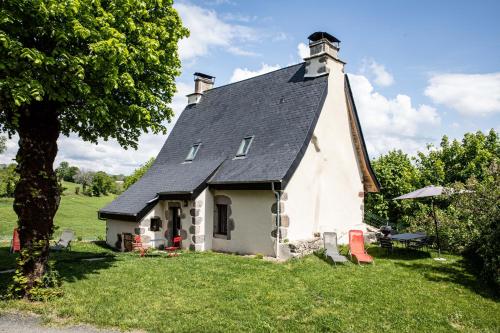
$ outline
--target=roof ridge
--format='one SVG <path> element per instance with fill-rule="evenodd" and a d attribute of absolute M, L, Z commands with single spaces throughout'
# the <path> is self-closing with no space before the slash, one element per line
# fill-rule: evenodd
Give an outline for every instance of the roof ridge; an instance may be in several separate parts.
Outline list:
<path fill-rule="evenodd" d="M 206 91 L 212 91 L 221 88 L 240 83 L 246 81 L 250 80 L 267 75 L 269 75 L 282 70 L 288 69 L 292 67 L 304 64 L 306 62 L 302 62 L 295 64 L 291 65 L 281 68 L 268 72 L 254 76 L 238 81 L 225 84 L 226 85 L 217 86 Z"/>

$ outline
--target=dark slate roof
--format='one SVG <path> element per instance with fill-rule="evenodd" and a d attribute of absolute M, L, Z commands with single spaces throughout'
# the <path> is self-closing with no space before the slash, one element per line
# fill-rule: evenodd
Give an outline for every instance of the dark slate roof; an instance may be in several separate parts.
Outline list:
<path fill-rule="evenodd" d="M 188 105 L 183 111 L 151 168 L 141 179 L 100 212 L 100 217 L 109 217 L 128 216 L 134 220 L 140 219 L 154 202 L 156 195 L 188 195 L 193 198 L 208 185 L 235 184 L 248 184 L 279 182 L 283 188 L 292 175 L 305 152 L 323 105 L 327 88 L 327 75 L 311 79 L 304 79 L 304 63 L 206 91 L 198 104 Z M 254 136 L 253 141 L 246 157 L 241 159 L 234 159 L 243 137 Z M 196 143 L 202 143 L 193 162 L 185 163 L 185 159 L 191 146 Z"/>

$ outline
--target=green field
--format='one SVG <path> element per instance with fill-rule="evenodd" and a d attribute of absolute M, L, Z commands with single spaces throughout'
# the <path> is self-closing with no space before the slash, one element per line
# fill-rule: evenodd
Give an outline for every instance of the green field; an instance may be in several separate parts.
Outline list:
<path fill-rule="evenodd" d="M 54 238 L 57 238 L 63 229 L 70 228 L 75 231 L 77 237 L 81 236 L 84 239 L 96 239 L 99 237 L 105 237 L 105 222 L 97 219 L 97 211 L 113 200 L 115 196 L 113 195 L 97 197 L 88 197 L 81 194 L 75 196 L 75 187 L 80 186 L 73 183 L 63 182 L 63 186 L 67 188 L 61 197 L 61 203 L 55 218 L 55 225 L 59 228 L 55 231 Z M 15 227 L 17 222 L 17 217 L 12 207 L 13 199 L 9 198 L 0 198 L 0 238 L 8 238 L 12 237 L 12 231 Z"/>
<path fill-rule="evenodd" d="M 322 332 L 326 331 L 357 332 L 500 332 L 500 299 L 496 293 L 477 279 L 468 263 L 459 256 L 446 255 L 447 262 L 437 262 L 427 253 L 398 248 L 390 255 L 374 246 L 368 250 L 375 258 L 376 265 L 360 266 L 352 264 L 334 267 L 320 256 L 314 255 L 280 264 L 250 257 L 209 252 L 201 253 L 185 252 L 174 258 L 158 252 L 142 259 L 136 253 L 117 253 L 106 247 L 103 242 L 75 242 L 71 251 L 51 252 L 51 258 L 63 280 L 63 296 L 46 302 L 0 301 L 0 312 L 30 311 L 40 314 L 47 322 L 57 324 L 86 323 L 102 327 L 116 327 L 126 330 L 141 330 L 153 332 Z M 114 197 L 90 198 L 74 194 L 74 188 L 68 189 L 62 199 L 56 222 L 60 229 L 68 227 L 84 238 L 104 236 L 105 224 L 97 219 L 96 212 Z M 0 204 L 0 220 L 3 235 L 10 235 L 15 219 L 11 206 L 12 200 L 4 200 Z M 16 256 L 8 253 L 8 241 L 0 242 L 0 271 L 14 268 Z M 4 294 L 13 273 L 0 273 L 0 295 Z M 104 260 L 86 261 L 82 259 L 101 257 Z"/>
<path fill-rule="evenodd" d="M 361 267 L 353 264 L 335 267 L 314 255 L 282 264 L 278 264 L 254 258 L 208 252 L 204 253 L 185 252 L 176 257 L 167 257 L 161 254 L 143 258 L 131 253 L 115 253 L 98 244 L 76 242 L 72 252 L 52 254 L 63 280 L 64 296 L 46 303 L 29 303 L 22 301 L 0 301 L 0 311 L 28 310 L 41 314 L 48 322 L 63 323 L 87 323 L 98 326 L 161 332 L 238 332 L 242 331 L 267 332 L 316 332 L 327 331 L 352 332 L 498 332 L 500 325 L 500 303 L 490 290 L 475 279 L 459 256 L 447 256 L 448 262 L 436 262 L 426 254 L 399 249 L 389 257 L 377 248 L 369 249 L 377 264 Z M 13 260 L 5 247 L 0 249 L 0 267 L 12 267 Z M 8 274 L 0 274 L 0 288 L 4 288 L 9 278 Z M 105 256 L 104 261 L 85 261 L 80 258 Z"/>

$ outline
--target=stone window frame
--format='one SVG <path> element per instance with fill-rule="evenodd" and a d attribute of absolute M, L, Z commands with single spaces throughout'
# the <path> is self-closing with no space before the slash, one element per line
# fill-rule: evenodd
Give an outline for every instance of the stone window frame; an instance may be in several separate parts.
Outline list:
<path fill-rule="evenodd" d="M 160 216 L 154 216 L 150 218 L 150 220 L 149 231 L 154 232 L 158 232 L 163 230 L 163 222 Z"/>
<path fill-rule="evenodd" d="M 219 239 L 231 240 L 231 233 L 234 229 L 234 221 L 232 217 L 231 218 L 232 212 L 232 203 L 231 199 L 227 196 L 223 195 L 216 195 L 214 198 L 214 202 L 213 225 L 213 237 Z M 216 233 L 218 221 L 218 216 L 217 205 L 227 205 L 227 234 L 222 234 Z"/>

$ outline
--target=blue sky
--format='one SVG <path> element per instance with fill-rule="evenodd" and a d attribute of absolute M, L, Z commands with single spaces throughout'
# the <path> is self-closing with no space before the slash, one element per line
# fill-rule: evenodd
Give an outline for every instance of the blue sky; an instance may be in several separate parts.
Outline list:
<path fill-rule="evenodd" d="M 192 73 L 198 71 L 216 76 L 218 86 L 302 61 L 299 50 L 307 50 L 307 36 L 314 31 L 327 31 L 341 40 L 340 58 L 347 62 L 346 71 L 350 76 L 358 109 L 370 154 L 373 158 L 391 149 L 400 148 L 412 154 L 429 143 L 438 142 L 443 133 L 453 137 L 460 137 L 466 132 L 500 128 L 500 1 L 275 1 L 195 0 L 189 1 L 177 1 L 175 6 L 191 32 L 191 37 L 181 42 L 180 51 L 184 73 L 178 78 L 178 93 L 171 105 L 179 115 L 186 102 L 184 95 L 193 91 Z M 65 160 L 85 168 L 126 174 L 149 158 L 156 155 L 165 140 L 165 136 L 143 135 L 138 151 L 124 151 L 114 142 L 103 142 L 97 146 L 85 143 L 74 136 L 60 139 L 60 152 L 56 163 Z M 10 142 L 8 153 L 0 157 L 0 163 L 12 158 L 17 148 L 15 140 Z"/>

